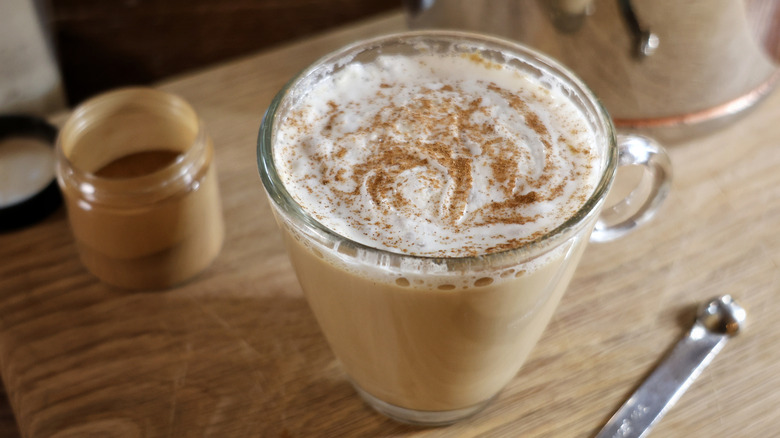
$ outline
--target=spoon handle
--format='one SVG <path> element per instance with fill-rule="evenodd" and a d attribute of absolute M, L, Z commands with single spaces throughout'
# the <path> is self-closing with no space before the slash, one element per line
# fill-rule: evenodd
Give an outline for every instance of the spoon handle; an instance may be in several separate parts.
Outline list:
<path fill-rule="evenodd" d="M 668 356 L 652 373 L 607 423 L 596 438 L 644 438 L 655 423 L 661 419 L 723 347 L 728 339 L 728 335 L 710 332 L 697 322 L 687 336 L 680 340 Z"/>
<path fill-rule="evenodd" d="M 713 299 L 700 306 L 695 322 L 687 336 L 680 340 L 667 357 L 614 415 L 595 438 L 643 438 L 676 402 L 723 347 L 729 338 L 734 336 L 743 329 L 746 319 L 746 311 L 727 294 Z"/>

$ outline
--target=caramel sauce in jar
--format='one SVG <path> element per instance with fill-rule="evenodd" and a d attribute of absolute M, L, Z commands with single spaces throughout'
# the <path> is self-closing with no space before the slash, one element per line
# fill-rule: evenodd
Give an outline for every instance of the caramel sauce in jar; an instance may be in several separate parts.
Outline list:
<path fill-rule="evenodd" d="M 95 175 L 102 178 L 119 179 L 137 177 L 156 172 L 174 163 L 177 158 L 181 155 L 176 151 L 160 149 L 134 153 L 115 160 L 98 170 Z"/>
<path fill-rule="evenodd" d="M 57 178 L 63 192 L 69 220 L 81 259 L 87 269 L 104 282 L 119 287 L 133 289 L 161 289 L 187 281 L 209 266 L 220 251 L 224 238 L 224 228 L 215 166 L 213 145 L 193 109 L 182 98 L 160 91 L 142 88 L 130 88 L 107 93 L 87 101 L 77 108 L 63 127 L 57 142 Z"/>

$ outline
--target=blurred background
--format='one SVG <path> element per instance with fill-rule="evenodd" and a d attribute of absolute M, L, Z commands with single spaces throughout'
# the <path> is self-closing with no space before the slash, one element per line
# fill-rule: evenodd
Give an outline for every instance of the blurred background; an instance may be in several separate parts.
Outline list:
<path fill-rule="evenodd" d="M 0 0 L 0 112 L 20 111 L 44 114 L 64 105 L 72 106 L 97 93 L 121 85 L 144 84 L 298 39 L 366 17 L 401 8 L 401 0 L 57 0 Z"/>

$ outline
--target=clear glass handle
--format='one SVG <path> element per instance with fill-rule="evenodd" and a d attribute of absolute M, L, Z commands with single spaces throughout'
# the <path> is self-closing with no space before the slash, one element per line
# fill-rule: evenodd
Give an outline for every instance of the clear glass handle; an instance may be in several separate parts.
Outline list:
<path fill-rule="evenodd" d="M 626 134 L 617 136 L 619 152 L 618 167 L 637 166 L 643 169 L 642 181 L 629 193 L 622 199 L 614 204 L 605 206 L 596 224 L 590 239 L 593 242 L 607 242 L 621 237 L 632 230 L 646 222 L 655 214 L 666 197 L 670 189 L 672 176 L 672 167 L 670 159 L 664 148 L 651 138 L 635 134 Z"/>

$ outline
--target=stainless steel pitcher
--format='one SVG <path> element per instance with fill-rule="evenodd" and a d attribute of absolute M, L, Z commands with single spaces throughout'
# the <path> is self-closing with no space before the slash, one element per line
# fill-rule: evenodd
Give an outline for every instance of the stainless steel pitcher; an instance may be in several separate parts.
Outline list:
<path fill-rule="evenodd" d="M 555 57 L 581 76 L 603 102 L 619 128 L 647 133 L 667 141 L 675 141 L 711 131 L 732 121 L 768 94 L 774 87 L 780 75 L 780 0 L 407 0 L 406 5 L 409 27 L 414 28 L 450 28 L 490 33 L 519 41 Z"/>

